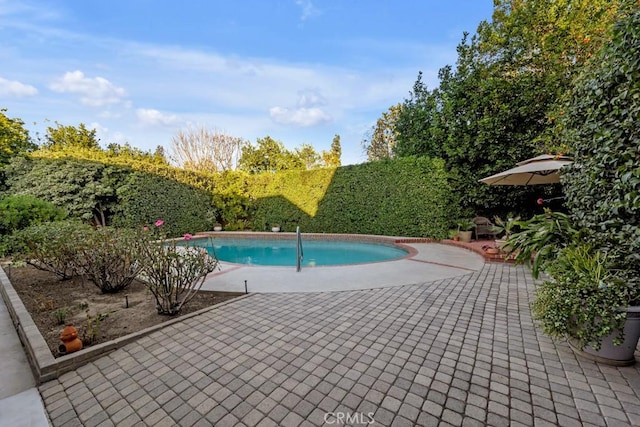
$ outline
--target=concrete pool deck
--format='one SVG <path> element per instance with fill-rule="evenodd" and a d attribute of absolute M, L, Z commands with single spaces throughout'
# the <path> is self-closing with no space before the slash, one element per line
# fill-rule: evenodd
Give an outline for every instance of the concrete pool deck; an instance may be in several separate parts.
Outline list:
<path fill-rule="evenodd" d="M 640 426 L 640 369 L 636 367 L 610 367 L 577 357 L 564 342 L 551 340 L 535 327 L 529 307 L 534 286 L 528 269 L 503 263 L 486 263 L 480 270 L 448 279 L 376 289 L 334 292 L 258 293 L 171 325 L 38 387 L 53 426 L 236 426 L 283 427 L 342 425 L 348 415 L 354 425 L 403 426 Z"/>
<path fill-rule="evenodd" d="M 244 292 L 245 280 L 249 292 L 271 293 L 276 292 L 323 292 L 371 289 L 419 283 L 457 277 L 481 269 L 484 264 L 483 258 L 477 254 L 468 250 L 436 243 L 402 243 L 412 250 L 410 255 L 398 260 L 343 266 L 321 267 L 303 267 L 299 273 L 294 267 L 253 266 L 220 262 L 220 271 L 210 274 L 203 285 L 202 290 Z"/>
<path fill-rule="evenodd" d="M 464 250 L 433 244 L 412 243 L 416 252 L 398 264 L 366 265 L 374 274 L 384 275 L 384 287 L 327 293 L 330 283 L 320 291 L 262 292 L 211 309 L 158 330 L 77 369 L 34 388 L 29 368 L 22 362 L 21 381 L 12 384 L 27 390 L 0 400 L 0 425 L 24 426 L 49 425 L 56 426 L 258 426 L 262 427 L 343 425 L 348 415 L 353 425 L 412 426 L 640 426 L 640 366 L 612 367 L 577 357 L 565 342 L 544 337 L 531 318 L 530 306 L 535 286 L 528 269 L 504 263 L 484 263 L 480 256 Z M 281 276 L 302 283 L 324 274 L 324 280 L 365 281 L 349 274 L 350 267 L 341 269 L 342 275 L 315 267 L 304 277 L 292 269 Z M 19 346 L 12 325 L 0 323 L 4 359 L 19 358 L 5 349 Z M 444 268 L 443 272 L 411 271 L 420 281 L 407 280 L 397 267 L 412 269 L 419 265 Z M 278 284 L 258 275 L 250 280 L 261 286 L 275 289 Z M 0 385 L 11 382 L 12 369 L 0 369 Z M 214 279 L 231 275 L 235 270 L 221 271 Z M 454 275 L 443 279 L 433 279 L 438 274 Z"/>

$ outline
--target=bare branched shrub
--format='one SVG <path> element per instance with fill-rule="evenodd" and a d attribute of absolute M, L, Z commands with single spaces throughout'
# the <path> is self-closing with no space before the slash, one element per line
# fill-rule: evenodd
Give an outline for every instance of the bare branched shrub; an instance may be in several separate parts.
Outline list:
<path fill-rule="evenodd" d="M 171 139 L 171 160 L 186 169 L 213 172 L 222 172 L 234 169 L 240 156 L 242 148 L 247 142 L 241 138 L 228 135 L 217 129 L 210 130 L 201 125 L 200 127 L 190 127 L 185 130 L 181 130 Z"/>
<path fill-rule="evenodd" d="M 68 279 L 78 272 L 79 267 L 78 260 L 78 251 L 86 245 L 86 238 L 93 230 L 88 225 L 75 221 L 57 221 L 29 227 L 16 234 L 16 238 L 20 240 L 19 245 L 24 247 L 26 252 L 25 257 L 26 262 L 38 269 L 52 272 L 63 279 Z"/>
<path fill-rule="evenodd" d="M 77 261 L 79 272 L 87 277 L 104 293 L 115 293 L 128 287 L 135 279 L 142 269 L 142 264 L 139 258 L 142 245 L 142 236 L 140 232 L 132 230 L 107 227 L 100 227 L 87 236 L 87 243 L 78 249 Z"/>
<path fill-rule="evenodd" d="M 175 241 L 149 241 L 144 248 L 144 266 L 143 273 L 147 288 L 156 299 L 158 314 L 174 315 L 179 313 L 183 306 L 193 298 L 202 286 L 207 274 L 215 270 L 218 265 L 218 260 L 209 254 L 204 247 L 187 247 L 177 245 Z"/>

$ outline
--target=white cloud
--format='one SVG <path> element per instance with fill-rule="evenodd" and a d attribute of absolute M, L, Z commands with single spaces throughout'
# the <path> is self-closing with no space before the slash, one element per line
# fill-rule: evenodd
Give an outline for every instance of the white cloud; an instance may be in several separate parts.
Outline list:
<path fill-rule="evenodd" d="M 33 96 L 38 94 L 38 90 L 33 86 L 22 83 L 18 81 L 14 81 L 5 79 L 0 76 L 0 95 L 7 96 L 24 97 L 29 96 Z"/>
<path fill-rule="evenodd" d="M 89 78 L 85 76 L 83 72 L 78 70 L 66 73 L 60 78 L 50 85 L 51 89 L 57 92 L 64 93 L 71 93 L 80 95 L 80 102 L 85 105 L 95 107 L 121 103 L 126 95 L 126 91 L 122 88 L 115 85 L 108 80 L 102 77 Z"/>
<path fill-rule="evenodd" d="M 89 124 L 88 128 L 93 129 L 100 133 L 106 133 L 110 130 L 108 128 L 101 125 L 101 124 L 97 122 L 93 122 Z"/>
<path fill-rule="evenodd" d="M 298 95 L 299 96 L 297 104 L 298 108 L 313 107 L 325 105 L 327 102 L 323 95 L 317 90 L 306 90 L 304 91 L 300 91 Z"/>
<path fill-rule="evenodd" d="M 303 108 L 291 109 L 280 107 L 273 107 L 269 109 L 270 115 L 273 121 L 280 124 L 289 125 L 293 125 L 303 127 L 309 127 L 329 122 L 333 119 L 329 115 L 319 108 Z"/>
<path fill-rule="evenodd" d="M 296 0 L 296 5 L 300 6 L 302 10 L 302 14 L 300 19 L 303 21 L 310 17 L 315 16 L 319 14 L 319 10 L 314 6 L 311 0 Z"/>
<path fill-rule="evenodd" d="M 166 114 L 154 109 L 137 109 L 136 114 L 140 123 L 146 126 L 166 126 L 173 125 L 179 122 L 179 117 L 173 114 Z"/>

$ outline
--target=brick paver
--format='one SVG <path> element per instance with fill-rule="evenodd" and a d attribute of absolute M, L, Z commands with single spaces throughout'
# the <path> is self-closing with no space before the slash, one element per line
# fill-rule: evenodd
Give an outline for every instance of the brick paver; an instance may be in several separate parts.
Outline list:
<path fill-rule="evenodd" d="M 384 289 L 330 293 L 258 294 L 162 329 L 94 362 L 39 387 L 53 425 L 244 425 L 249 426 L 366 425 L 373 419 L 377 425 L 640 425 L 640 370 L 636 367 L 613 368 L 577 358 L 565 343 L 550 340 L 534 327 L 529 306 L 534 286 L 527 270 L 507 264 L 488 264 L 480 271 L 448 280 Z"/>

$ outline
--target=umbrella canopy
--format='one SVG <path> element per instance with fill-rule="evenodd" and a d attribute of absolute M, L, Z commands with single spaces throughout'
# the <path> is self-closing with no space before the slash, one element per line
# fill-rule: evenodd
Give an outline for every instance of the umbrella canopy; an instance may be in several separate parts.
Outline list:
<path fill-rule="evenodd" d="M 516 167 L 494 175 L 482 179 L 479 181 L 491 185 L 531 185 L 557 183 L 561 181 L 557 170 L 573 161 L 570 157 L 557 155 L 541 155 L 518 163 Z"/>

